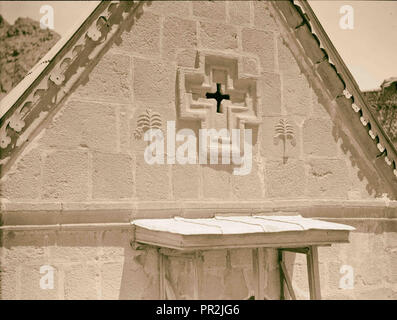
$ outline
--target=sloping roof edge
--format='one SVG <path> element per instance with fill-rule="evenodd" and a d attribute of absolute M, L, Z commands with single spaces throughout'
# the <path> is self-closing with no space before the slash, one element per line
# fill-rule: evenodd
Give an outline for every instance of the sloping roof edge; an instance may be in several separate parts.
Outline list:
<path fill-rule="evenodd" d="M 56 112 L 60 104 L 71 90 L 76 87 L 83 77 L 94 65 L 97 57 L 103 54 L 103 49 L 111 43 L 126 28 L 130 28 L 134 21 L 131 17 L 140 17 L 143 12 L 143 7 L 151 3 L 147 1 L 104 1 L 92 3 L 93 9 L 89 15 L 79 20 L 69 34 L 61 39 L 32 70 L 30 74 L 0 102 L 0 178 L 4 175 L 26 146 L 26 142 L 32 139 Z M 129 23 L 125 24 L 126 19 Z"/>
<path fill-rule="evenodd" d="M 64 47 L 77 31 L 82 27 L 85 22 L 89 17 L 95 10 L 99 5 L 101 1 L 91 1 L 88 5 L 92 7 L 88 15 L 81 16 L 62 38 L 51 48 L 27 74 L 4 98 L 0 100 L 0 120 L 7 112 L 18 100 L 32 85 L 37 78 L 44 72 L 54 58 Z"/>
<path fill-rule="evenodd" d="M 339 106 L 338 110 L 342 115 L 342 119 L 350 123 L 355 137 L 359 143 L 363 153 L 381 178 L 389 186 L 388 191 L 393 198 L 397 198 L 397 154 L 396 149 L 371 111 L 354 78 L 329 38 L 309 4 L 306 0 L 289 0 L 285 1 L 271 1 L 273 14 L 278 14 L 287 30 L 285 35 L 295 42 L 294 50 L 305 53 L 304 64 L 313 76 L 320 80 L 327 89 L 329 99 Z M 292 51 L 296 59 L 299 53 Z M 301 64 L 302 60 L 297 62 Z"/>

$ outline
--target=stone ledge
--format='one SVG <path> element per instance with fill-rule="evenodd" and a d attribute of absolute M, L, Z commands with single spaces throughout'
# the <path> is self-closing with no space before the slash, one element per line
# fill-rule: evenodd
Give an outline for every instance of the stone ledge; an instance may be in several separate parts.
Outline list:
<path fill-rule="evenodd" d="M 14 227 L 53 227 L 90 225 L 95 228 L 104 225 L 111 226 L 115 224 L 128 225 L 131 220 L 139 218 L 167 218 L 175 216 L 180 216 L 192 218 L 209 217 L 216 215 L 243 215 L 264 214 L 291 215 L 300 214 L 305 217 L 313 218 L 371 220 L 378 221 L 397 219 L 397 201 L 387 201 L 383 199 L 369 200 L 297 200 L 239 201 L 229 201 L 225 202 L 219 201 L 207 202 L 195 201 L 123 202 L 93 202 L 71 203 L 30 203 L 26 202 L 16 203 L 2 203 L 1 208 L 0 221 L 3 229 Z"/>

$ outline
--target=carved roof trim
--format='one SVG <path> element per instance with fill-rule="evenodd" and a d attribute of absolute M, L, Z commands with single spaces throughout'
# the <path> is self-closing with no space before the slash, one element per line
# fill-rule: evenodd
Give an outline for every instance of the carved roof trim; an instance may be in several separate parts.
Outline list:
<path fill-rule="evenodd" d="M 334 102 L 340 106 L 338 110 L 342 114 L 342 119 L 348 121 L 351 125 L 352 133 L 359 143 L 364 155 L 384 182 L 388 183 L 390 195 L 397 197 L 397 153 L 394 146 L 372 113 L 355 80 L 341 57 L 332 43 L 315 14 L 306 0 L 289 0 L 287 1 L 271 1 L 273 11 L 278 17 L 281 23 L 287 30 L 284 34 L 288 39 L 294 43 L 294 54 L 299 63 L 305 65 L 311 78 L 315 77 L 327 90 L 328 97 Z"/>
<path fill-rule="evenodd" d="M 43 124 L 55 114 L 62 101 L 79 82 L 82 78 L 95 64 L 96 58 L 102 54 L 105 47 L 112 43 L 123 31 L 134 23 L 134 19 L 142 15 L 144 5 L 151 4 L 146 1 L 102 1 L 97 3 L 88 17 L 71 31 L 69 37 L 64 37 L 41 61 L 26 79 L 10 93 L 9 97 L 4 98 L 1 105 L 0 130 L 0 176 L 3 176 L 26 146 L 28 141 L 32 140 L 39 131 Z"/>
<path fill-rule="evenodd" d="M 48 68 L 50 68 L 50 65 L 54 58 L 65 46 L 88 19 L 89 17 L 99 5 L 102 1 L 93 1 L 86 5 L 92 6 L 92 9 L 88 15 L 81 16 L 77 22 L 68 30 L 67 34 L 62 37 L 39 61 L 27 74 L 4 98 L 0 100 L 0 119 L 2 118 L 33 84 L 36 79 Z"/>

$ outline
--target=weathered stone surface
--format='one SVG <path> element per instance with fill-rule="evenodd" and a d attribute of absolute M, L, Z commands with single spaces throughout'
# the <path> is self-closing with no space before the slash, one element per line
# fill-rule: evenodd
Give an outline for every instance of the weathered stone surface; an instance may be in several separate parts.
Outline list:
<path fill-rule="evenodd" d="M 49 271 L 46 271 L 40 274 L 40 265 L 22 265 L 20 271 L 20 281 L 21 285 L 20 290 L 20 299 L 39 300 L 49 300 L 58 299 L 59 297 L 58 293 L 59 289 L 59 272 L 56 267 L 52 266 L 53 274 L 53 288 L 40 288 L 40 279 L 45 276 L 47 276 Z M 51 284 L 46 282 L 49 286 Z"/>
<path fill-rule="evenodd" d="M 243 270 L 239 268 L 234 268 L 230 269 L 227 269 L 224 276 L 225 289 L 224 290 L 224 297 L 233 300 L 237 299 L 239 300 L 247 298 L 249 292 L 248 291 L 247 281 L 246 281 Z"/>
<path fill-rule="evenodd" d="M 168 199 L 170 195 L 169 188 L 170 184 L 169 179 L 170 179 L 169 170 L 169 165 L 153 164 L 154 165 L 147 164 L 143 158 L 143 154 L 139 154 L 137 159 L 136 172 L 136 195 L 138 199 L 145 200 L 155 200 Z"/>
<path fill-rule="evenodd" d="M 8 175 L 5 180 L 0 182 L 0 197 L 5 197 L 9 199 L 36 199 L 40 197 L 41 169 L 41 155 L 39 150 L 35 149 L 23 157 L 18 163 L 15 170 Z"/>
<path fill-rule="evenodd" d="M 105 103 L 87 102 L 72 100 L 67 102 L 63 109 L 57 115 L 53 122 L 45 132 L 40 140 L 40 144 L 44 147 L 57 148 L 55 149 L 86 148 L 102 151 L 116 151 L 117 147 L 117 126 L 116 121 L 115 106 Z"/>
<path fill-rule="evenodd" d="M 119 299 L 121 283 L 123 279 L 123 262 L 111 262 L 107 263 L 104 263 L 101 268 L 101 290 L 102 292 L 101 299 L 107 299 L 115 300 Z"/>
<path fill-rule="evenodd" d="M 225 7 L 226 2 L 224 1 L 194 1 L 192 2 L 193 8 L 193 15 L 201 18 L 205 18 L 214 20 L 219 21 L 225 21 L 226 19 L 226 5 Z"/>
<path fill-rule="evenodd" d="M 273 116 L 281 114 L 281 88 L 280 75 L 275 73 L 264 72 L 260 81 L 261 87 L 262 106 L 261 111 L 262 109 L 262 115 L 267 116 Z"/>
<path fill-rule="evenodd" d="M 177 65 L 183 67 L 193 68 L 196 67 L 197 54 L 197 50 L 193 49 L 179 49 L 177 55 Z"/>
<path fill-rule="evenodd" d="M 142 59 L 140 58 L 134 58 L 134 99 L 140 102 L 146 104 L 146 107 L 174 104 L 175 94 L 175 90 L 176 68 L 168 63 Z"/>
<path fill-rule="evenodd" d="M 265 170 L 265 189 L 266 197 L 271 198 L 278 197 L 291 198 L 302 197 L 305 193 L 305 170 L 303 161 L 290 159 L 287 163 L 283 164 L 283 161 L 278 161 L 272 160 L 266 161 Z"/>
<path fill-rule="evenodd" d="M 246 1 L 231 1 L 227 3 L 228 7 L 229 17 L 229 22 L 234 24 L 241 25 L 250 24 L 250 2 Z"/>
<path fill-rule="evenodd" d="M 209 199 L 230 199 L 232 191 L 231 184 L 231 176 L 227 165 L 212 165 L 208 166 L 202 167 L 203 175 L 203 194 L 204 198 Z"/>
<path fill-rule="evenodd" d="M 93 262 L 97 260 L 99 256 L 99 246 L 98 235 L 96 232 L 74 231 L 64 231 L 57 233 L 56 241 L 56 245 L 50 246 L 49 251 L 51 260 L 50 261 L 57 264 L 61 263 L 78 262 Z"/>
<path fill-rule="evenodd" d="M 116 199 L 131 198 L 133 193 L 132 158 L 127 155 L 113 154 L 93 153 L 93 199 Z"/>
<path fill-rule="evenodd" d="M 197 199 L 199 196 L 199 191 L 200 187 L 199 180 L 200 180 L 199 173 L 199 167 L 196 165 L 174 165 L 172 168 L 172 180 L 174 196 L 177 199 Z"/>
<path fill-rule="evenodd" d="M 308 82 L 303 74 L 295 74 L 289 73 L 287 74 L 283 74 L 282 80 L 283 86 L 283 102 L 285 107 L 288 112 L 295 115 L 304 116 L 310 114 L 312 107 L 312 91 Z"/>
<path fill-rule="evenodd" d="M 188 1 L 170 1 L 166 0 L 168 1 L 152 1 L 149 7 L 145 10 L 150 11 L 152 11 L 159 14 L 167 16 L 172 16 L 185 17 L 189 15 L 190 13 L 190 9 L 191 3 Z"/>
<path fill-rule="evenodd" d="M 347 168 L 344 160 L 318 159 L 312 159 L 309 163 L 310 166 L 308 174 L 307 191 L 307 196 L 315 198 L 347 198 L 347 193 L 349 189 L 349 180 Z"/>
<path fill-rule="evenodd" d="M 98 298 L 97 281 L 98 277 L 100 276 L 100 272 L 95 265 L 74 264 L 68 267 L 65 271 L 65 299 L 70 300 L 89 300 Z"/>
<path fill-rule="evenodd" d="M 263 186 L 257 165 L 253 158 L 251 172 L 245 175 L 232 175 L 233 194 L 234 198 L 243 200 L 244 199 L 261 199 L 263 196 Z"/>
<path fill-rule="evenodd" d="M 261 64 L 262 71 L 274 72 L 274 36 L 273 32 L 265 31 L 258 30 L 249 28 L 242 29 L 242 47 L 245 52 L 251 53 L 259 57 Z"/>
<path fill-rule="evenodd" d="M 228 25 L 219 23 L 207 22 L 200 22 L 199 26 L 200 28 L 200 43 L 202 47 L 212 49 L 237 49 L 238 45 L 238 35 L 236 27 L 232 25 Z"/>
<path fill-rule="evenodd" d="M 180 48 L 185 48 L 189 49 L 197 47 L 197 31 L 196 22 L 191 20 L 186 20 L 173 17 L 167 17 L 164 22 L 163 33 L 163 45 L 162 43 L 163 57 L 171 60 L 175 60 L 177 50 Z"/>
<path fill-rule="evenodd" d="M 130 92 L 130 88 L 131 84 L 130 80 L 131 74 L 131 61 L 130 56 L 119 54 L 106 53 L 98 63 L 88 77 L 84 83 L 79 86 L 75 93 L 75 94 L 85 99 L 96 100 L 100 100 L 112 102 L 116 101 L 119 102 L 129 102 L 131 97 Z"/>
<path fill-rule="evenodd" d="M 230 258 L 231 266 L 234 268 L 252 267 L 252 249 L 233 249 L 231 250 L 230 251 Z"/>
<path fill-rule="evenodd" d="M 160 52 L 160 17 L 157 15 L 149 12 L 145 12 L 141 17 L 137 19 L 132 27 L 131 32 L 125 32 L 121 35 L 121 39 L 120 49 L 126 52 L 131 53 L 131 52 L 151 56 L 159 56 Z"/>
<path fill-rule="evenodd" d="M 292 75 L 300 74 L 300 68 L 295 59 L 290 49 L 284 39 L 281 36 L 277 38 L 277 43 L 278 63 L 280 72 L 284 74 L 294 74 Z"/>
<path fill-rule="evenodd" d="M 210 250 L 208 251 L 204 251 L 203 254 L 203 265 L 204 269 L 207 268 L 225 268 L 226 266 L 226 257 L 227 251 L 225 250 Z"/>
<path fill-rule="evenodd" d="M 333 135 L 333 125 L 331 121 L 323 119 L 309 119 L 304 122 L 303 129 L 303 148 L 304 152 L 308 155 L 336 157 L 336 144 L 335 139 Z"/>
<path fill-rule="evenodd" d="M 87 151 L 76 151 L 72 153 L 64 151 L 54 151 L 46 154 L 44 159 L 43 168 L 43 175 L 42 198 L 45 199 L 81 200 L 87 199 L 88 195 L 88 182 L 89 180 L 88 165 L 89 160 Z"/>
<path fill-rule="evenodd" d="M 273 17 L 270 16 L 270 13 L 268 7 L 268 3 L 265 1 L 253 1 L 254 15 L 254 24 L 256 28 L 262 29 L 266 31 L 271 31 L 275 32 L 279 30 L 275 22 Z"/>

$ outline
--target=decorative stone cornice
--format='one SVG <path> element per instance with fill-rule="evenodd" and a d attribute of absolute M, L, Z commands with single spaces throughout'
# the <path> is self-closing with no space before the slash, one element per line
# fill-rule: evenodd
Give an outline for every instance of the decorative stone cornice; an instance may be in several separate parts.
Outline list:
<path fill-rule="evenodd" d="M 41 71 L 28 88 L 21 92 L 19 97 L 15 102 L 11 99 L 11 104 L 7 106 L 3 103 L 1 107 L 0 132 L 0 172 L 2 176 L 27 143 L 38 130 L 46 119 L 53 115 L 60 103 L 70 91 L 74 87 L 78 84 L 84 73 L 90 70 L 96 59 L 101 53 L 105 46 L 109 45 L 115 35 L 121 33 L 127 25 L 123 22 L 127 20 L 134 24 L 134 18 L 140 16 L 143 12 L 143 8 L 147 1 L 102 1 L 78 29 L 53 56 L 49 62 L 41 66 Z"/>

